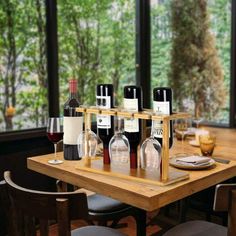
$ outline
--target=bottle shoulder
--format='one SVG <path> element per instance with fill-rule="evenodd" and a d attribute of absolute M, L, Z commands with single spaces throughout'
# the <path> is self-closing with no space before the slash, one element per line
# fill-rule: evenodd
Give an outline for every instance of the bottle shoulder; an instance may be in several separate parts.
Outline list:
<path fill-rule="evenodd" d="M 69 107 L 76 107 L 80 106 L 79 100 L 76 98 L 70 98 L 65 102 L 64 107 L 64 108 Z"/>

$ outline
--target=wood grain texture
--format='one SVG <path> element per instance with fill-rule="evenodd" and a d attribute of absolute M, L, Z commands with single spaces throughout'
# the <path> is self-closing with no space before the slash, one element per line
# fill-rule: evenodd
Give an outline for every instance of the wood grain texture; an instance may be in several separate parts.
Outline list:
<path fill-rule="evenodd" d="M 75 109 L 77 110 L 75 111 L 80 112 L 92 114 L 102 114 L 106 115 L 119 116 L 127 118 L 137 118 L 141 119 L 158 120 L 162 120 L 165 118 L 169 118 L 167 119 L 172 120 L 180 118 L 187 118 L 191 117 L 191 115 L 187 113 L 179 112 L 181 113 L 174 113 L 170 115 L 157 115 L 150 109 L 145 109 L 142 111 L 133 112 L 127 111 L 123 109 L 117 108 L 105 109 L 93 107 L 79 107 Z"/>
<path fill-rule="evenodd" d="M 103 161 L 101 156 L 100 159 L 96 158 L 97 159 L 91 158 L 85 158 L 79 162 L 77 163 L 76 168 L 79 170 L 86 171 L 91 173 L 100 174 L 108 176 L 115 177 L 127 180 L 139 182 L 148 184 L 152 184 L 160 186 L 168 185 L 189 178 L 189 174 L 186 172 L 177 170 L 174 168 L 168 167 L 167 172 L 168 170 L 168 177 L 164 182 L 162 179 L 159 171 L 153 172 L 155 171 L 142 170 L 141 168 L 135 169 L 130 169 L 130 163 L 118 165 L 105 165 L 104 166 Z"/>
<path fill-rule="evenodd" d="M 64 163 L 60 165 L 51 165 L 47 163 L 48 160 L 53 159 L 53 154 L 28 158 L 28 168 L 35 171 L 52 177 L 90 190 L 94 192 L 102 194 L 148 211 L 152 211 L 168 204 L 214 185 L 225 180 L 235 176 L 236 172 L 236 147 L 235 143 L 236 133 L 236 129 L 205 128 L 216 134 L 217 138 L 216 145 L 213 156 L 225 159 L 231 160 L 229 164 L 216 163 L 215 168 L 193 171 L 188 171 L 190 178 L 167 186 L 159 186 L 152 184 L 142 183 L 131 180 L 126 180 L 115 177 L 82 171 L 78 170 L 76 167 L 79 161 L 64 161 Z M 170 150 L 170 156 L 175 154 L 184 152 L 191 153 L 200 153 L 200 149 L 189 145 L 189 140 L 185 140 L 183 146 L 181 141 L 174 140 L 173 146 Z M 59 153 L 57 157 L 63 159 L 63 153 Z"/>

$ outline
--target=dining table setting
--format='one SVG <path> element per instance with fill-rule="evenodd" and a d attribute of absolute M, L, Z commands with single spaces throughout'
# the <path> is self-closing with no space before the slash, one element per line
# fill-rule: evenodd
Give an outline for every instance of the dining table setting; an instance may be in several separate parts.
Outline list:
<path fill-rule="evenodd" d="M 170 179 L 172 171 L 182 173 L 185 178 L 166 184 L 158 184 L 153 174 L 151 179 L 138 168 L 134 175 L 134 171 L 129 169 L 120 173 L 116 166 L 108 165 L 102 165 L 102 157 L 97 156 L 91 159 L 85 159 L 73 161 L 63 159 L 63 152 L 57 153 L 57 159 L 64 162 L 56 165 L 50 164 L 50 160 L 54 159 L 54 154 L 30 157 L 27 160 L 27 165 L 29 169 L 62 181 L 115 199 L 146 211 L 154 211 L 175 201 L 183 199 L 191 195 L 235 176 L 236 170 L 236 149 L 234 142 L 236 130 L 234 129 L 207 127 L 201 127 L 190 132 L 184 136 L 184 138 L 180 140 L 174 137 L 173 147 L 169 150 L 169 164 L 168 171 Z M 199 142 L 196 138 L 196 131 L 200 131 L 206 135 L 213 134 L 215 138 L 214 143 L 214 149 L 211 155 L 203 156 L 199 143 L 192 145 L 192 142 Z M 141 164 L 139 159 L 138 165 Z"/>

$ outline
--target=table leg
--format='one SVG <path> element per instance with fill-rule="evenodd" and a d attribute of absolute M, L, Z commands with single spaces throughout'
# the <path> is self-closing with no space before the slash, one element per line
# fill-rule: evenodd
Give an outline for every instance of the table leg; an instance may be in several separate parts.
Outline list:
<path fill-rule="evenodd" d="M 137 236 L 146 236 L 146 211 L 141 209 L 138 209 L 137 207 L 135 216 L 136 222 L 136 226 Z"/>
<path fill-rule="evenodd" d="M 186 222 L 186 217 L 188 209 L 189 203 L 189 198 L 187 197 L 185 198 L 180 200 L 179 204 L 180 203 L 179 221 L 179 223 L 183 223 Z"/>

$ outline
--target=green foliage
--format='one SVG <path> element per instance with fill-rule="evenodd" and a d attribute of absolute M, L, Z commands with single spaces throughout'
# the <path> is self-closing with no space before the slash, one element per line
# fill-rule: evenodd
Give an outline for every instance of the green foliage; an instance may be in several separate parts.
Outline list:
<path fill-rule="evenodd" d="M 95 105 L 95 88 L 98 83 L 113 83 L 117 96 L 117 100 L 119 100 L 123 91 L 122 88 L 125 84 L 131 83 L 135 83 L 135 58 L 134 54 L 135 46 L 135 28 L 134 23 L 135 17 L 134 13 L 135 9 L 134 1 L 126 1 L 122 0 L 114 1 L 103 0 L 99 1 L 94 0 L 78 2 L 77 0 L 65 1 L 58 1 L 58 21 L 60 60 L 60 79 L 61 91 L 60 100 L 62 105 L 68 95 L 68 78 L 73 76 L 78 79 L 80 99 L 83 104 Z"/>
<path fill-rule="evenodd" d="M 20 1 L 14 0 L 0 1 L 0 63 L 1 67 L 0 74 L 0 113 L 5 123 L 1 122 L 0 125 L 0 130 L 8 129 L 31 128 L 45 125 L 45 121 L 47 113 L 46 67 L 45 44 L 45 27 L 44 4 L 44 0 L 37 0 L 33 1 L 25 0 Z M 8 106 L 14 106 L 17 112 L 13 118 L 13 124 L 5 115 L 5 111 Z"/>
<path fill-rule="evenodd" d="M 175 100 L 179 109 L 183 108 L 185 100 L 193 101 L 194 105 L 195 115 L 203 116 L 209 119 L 213 118 L 225 104 L 225 87 L 223 83 L 223 71 L 217 52 L 215 45 L 215 38 L 212 32 L 210 32 L 209 15 L 207 11 L 207 4 L 206 0 L 201 0 L 197 1 L 191 0 L 187 1 L 179 0 L 173 0 L 171 8 L 172 14 L 172 27 L 173 37 L 171 54 L 172 54 L 170 69 L 170 82 L 175 92 Z"/>
<path fill-rule="evenodd" d="M 168 86 L 168 74 L 170 63 L 171 56 L 170 53 L 171 47 L 171 43 L 172 37 L 171 39 L 170 16 L 170 1 L 163 1 L 163 3 L 153 5 L 151 9 L 151 17 L 152 29 L 151 36 L 152 42 L 151 59 L 152 69 L 151 74 L 152 78 L 151 83 L 152 90 L 154 87 Z"/>
<path fill-rule="evenodd" d="M 216 94 L 222 91 L 217 88 L 230 88 L 230 37 L 231 17 L 230 12 L 231 0 L 211 0 L 207 1 L 210 19 L 209 23 L 207 14 L 200 17 L 201 11 L 197 5 L 206 1 L 182 0 L 166 0 L 164 1 L 151 1 L 156 3 L 151 6 L 152 38 L 152 88 L 158 86 L 168 86 L 174 82 L 174 93 L 176 97 L 177 105 L 182 106 L 180 100 L 184 98 L 202 105 L 202 101 L 195 101 L 195 95 L 204 98 L 204 110 L 209 112 L 205 115 L 212 120 L 221 120 L 227 123 L 229 114 L 229 89 L 226 93 L 226 102 L 223 104 L 223 96 Z M 124 85 L 135 84 L 135 0 L 128 0 L 58 0 L 59 73 L 60 81 L 60 103 L 62 107 L 68 96 L 68 78 L 73 77 L 78 78 L 80 98 L 83 104 L 95 105 L 95 88 L 97 83 L 114 83 L 116 95 L 116 106 L 121 103 Z M 44 0 L 1 0 L 0 5 L 0 130 L 4 131 L 5 127 L 17 129 L 37 127 L 45 125 L 48 110 L 47 103 L 47 83 L 45 47 L 45 17 Z M 13 117 L 13 125 L 6 120 L 5 111 L 8 105 L 14 105 L 17 114 Z M 171 2 L 173 7 L 173 20 L 176 16 L 175 25 L 171 25 Z M 205 57 L 204 69 L 200 69 L 199 63 Z M 212 68 L 220 68 L 219 63 L 224 69 L 223 76 L 221 69 L 212 70 Z M 214 43 L 221 61 L 217 59 Z M 10 18 L 7 12 L 11 12 L 12 21 L 8 24 Z M 220 110 L 217 116 L 213 116 L 219 108 Z M 199 89 L 203 91 L 203 95 L 199 95 Z M 224 74 L 224 85 L 221 83 Z M 191 40 L 191 45 L 185 42 Z M 214 35 L 217 41 L 212 40 Z M 207 33 L 204 36 L 204 29 Z"/>

